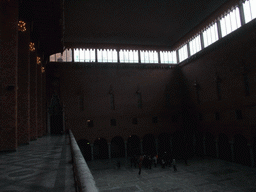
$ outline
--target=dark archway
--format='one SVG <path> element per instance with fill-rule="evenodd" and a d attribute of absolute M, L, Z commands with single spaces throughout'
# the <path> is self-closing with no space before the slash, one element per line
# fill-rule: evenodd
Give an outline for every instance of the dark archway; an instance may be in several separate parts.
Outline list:
<path fill-rule="evenodd" d="M 180 131 L 175 132 L 172 136 L 172 140 L 173 152 L 173 156 L 176 160 L 177 159 L 183 158 L 183 151 L 185 142 L 184 137 L 184 132 Z"/>
<path fill-rule="evenodd" d="M 129 157 L 133 157 L 132 156 L 136 155 L 136 156 L 140 154 L 140 141 L 139 137 L 135 135 L 132 135 L 128 138 L 127 143 L 127 152 Z"/>
<path fill-rule="evenodd" d="M 232 161 L 231 150 L 231 149 L 227 135 L 226 135 L 222 133 L 220 134 L 219 135 L 218 143 L 219 153 L 219 158 L 227 161 Z"/>
<path fill-rule="evenodd" d="M 111 142 L 111 158 L 114 158 L 125 157 L 125 147 L 124 142 L 122 137 L 118 136 L 117 136 L 113 138 Z"/>
<path fill-rule="evenodd" d="M 161 157 L 164 155 L 164 151 L 165 152 L 170 155 L 171 155 L 171 145 L 170 141 L 171 137 L 170 134 L 166 133 L 163 133 L 159 135 L 158 138 L 158 153 L 159 157 Z"/>
<path fill-rule="evenodd" d="M 211 133 L 207 132 L 205 136 L 205 143 L 206 155 L 212 157 L 216 157 L 216 146 L 215 139 L 213 135 Z"/>
<path fill-rule="evenodd" d="M 253 142 L 254 140 L 253 144 L 252 148 L 253 146 L 253 152 L 254 164 L 254 168 L 256 165 L 256 137 L 254 137 Z"/>
<path fill-rule="evenodd" d="M 77 142 L 77 143 L 80 149 L 82 154 L 83 154 L 85 160 L 87 161 L 91 161 L 91 147 L 89 141 L 85 139 L 82 139 Z"/>
<path fill-rule="evenodd" d="M 196 143 L 195 147 L 195 151 L 196 155 L 200 156 L 198 157 L 202 157 L 204 156 L 204 152 L 203 139 L 203 133 L 198 131 L 196 132 L 195 133 Z"/>
<path fill-rule="evenodd" d="M 146 154 L 151 155 L 156 154 L 156 144 L 154 136 L 152 134 L 148 134 L 144 136 L 143 139 L 142 146 L 143 144 L 143 153 Z"/>
<path fill-rule="evenodd" d="M 95 140 L 94 145 L 94 152 L 93 150 L 94 155 L 94 159 L 108 159 L 108 146 L 107 141 L 103 138 L 97 138 L 99 139 Z"/>
<path fill-rule="evenodd" d="M 248 143 L 246 138 L 242 135 L 239 134 L 234 136 L 235 141 L 234 142 L 234 158 L 235 162 L 241 164 L 249 166 L 251 166 L 250 151 L 250 150 L 247 144 Z"/>

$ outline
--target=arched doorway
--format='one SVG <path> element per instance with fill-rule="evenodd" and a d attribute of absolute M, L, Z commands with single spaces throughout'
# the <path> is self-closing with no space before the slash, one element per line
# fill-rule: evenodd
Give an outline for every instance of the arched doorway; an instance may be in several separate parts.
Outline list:
<path fill-rule="evenodd" d="M 170 134 L 166 133 L 163 133 L 159 135 L 158 138 L 158 153 L 159 157 L 161 157 L 164 155 L 164 151 L 165 152 L 170 155 L 171 155 L 171 147 L 170 138 L 171 140 Z"/>
<path fill-rule="evenodd" d="M 87 161 L 91 161 L 91 147 L 89 141 L 85 139 L 82 139 L 77 142 L 77 143 L 80 149 L 82 154 L 83 154 L 85 160 Z"/>
<path fill-rule="evenodd" d="M 129 157 L 131 157 L 135 155 L 136 156 L 140 154 L 140 141 L 139 137 L 135 135 L 132 135 L 128 138 L 127 143 L 127 151 L 128 149 L 127 153 Z"/>
<path fill-rule="evenodd" d="M 108 148 L 107 141 L 103 138 L 99 138 L 95 140 L 94 145 L 94 152 L 93 150 L 94 155 L 94 159 L 108 159 Z"/>
<path fill-rule="evenodd" d="M 234 158 L 235 162 L 241 164 L 249 166 L 251 166 L 250 151 L 249 147 L 247 145 L 247 139 L 242 135 L 239 134 L 234 136 L 235 141 L 234 144 Z"/>
<path fill-rule="evenodd" d="M 204 152 L 203 139 L 203 133 L 198 131 L 199 132 L 195 132 L 196 143 L 195 150 L 196 155 L 200 156 L 198 157 L 202 157 L 204 156 Z"/>
<path fill-rule="evenodd" d="M 215 139 L 213 135 L 211 133 L 207 132 L 205 136 L 205 143 L 206 155 L 212 157 L 216 157 L 216 146 Z"/>
<path fill-rule="evenodd" d="M 176 159 L 183 158 L 183 152 L 182 152 L 184 148 L 184 133 L 182 131 L 178 131 L 174 133 L 172 137 L 173 154 L 173 157 Z"/>
<path fill-rule="evenodd" d="M 253 141 L 254 139 L 253 146 L 253 152 L 254 164 L 254 168 L 256 165 L 256 137 L 254 137 Z"/>
<path fill-rule="evenodd" d="M 125 157 L 125 147 L 124 142 L 122 137 L 118 136 L 117 136 L 113 138 L 111 142 L 111 158 L 114 158 Z"/>
<path fill-rule="evenodd" d="M 156 153 L 156 145 L 154 136 L 152 134 L 148 134 L 144 136 L 143 139 L 142 145 L 143 147 L 143 153 L 149 155 L 157 154 Z"/>
<path fill-rule="evenodd" d="M 218 143 L 219 153 L 219 158 L 227 161 L 232 161 L 231 150 L 229 142 L 227 135 L 226 135 L 222 133 L 220 134 L 219 135 Z"/>

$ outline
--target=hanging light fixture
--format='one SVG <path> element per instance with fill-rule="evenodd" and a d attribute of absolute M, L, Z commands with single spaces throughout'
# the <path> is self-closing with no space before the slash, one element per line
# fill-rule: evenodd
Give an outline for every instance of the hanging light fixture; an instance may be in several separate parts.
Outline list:
<path fill-rule="evenodd" d="M 41 67 L 41 72 L 44 73 L 45 72 L 45 68 L 43 67 Z"/>
<path fill-rule="evenodd" d="M 36 51 L 35 50 L 35 44 L 31 42 L 30 42 L 29 46 L 29 50 L 32 52 Z"/>
<path fill-rule="evenodd" d="M 18 24 L 18 31 L 25 32 L 26 30 L 26 23 L 23 21 L 19 21 Z"/>
<path fill-rule="evenodd" d="M 37 56 L 37 64 L 40 65 L 41 63 L 41 58 Z"/>

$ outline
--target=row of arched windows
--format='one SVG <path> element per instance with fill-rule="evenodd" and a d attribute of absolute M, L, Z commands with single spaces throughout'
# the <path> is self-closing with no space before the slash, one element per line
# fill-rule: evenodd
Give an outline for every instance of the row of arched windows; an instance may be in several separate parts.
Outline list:
<path fill-rule="evenodd" d="M 126 50 L 122 49 L 118 51 L 115 49 L 73 49 L 74 53 L 74 62 L 85 62 L 122 63 L 151 63 L 172 64 L 176 64 L 183 61 L 193 55 L 234 31 L 243 25 L 247 23 L 256 18 L 256 0 L 248 0 L 243 2 L 242 6 L 236 7 L 232 10 L 228 12 L 220 18 L 214 23 L 206 27 L 204 31 L 198 34 L 194 37 L 187 43 L 182 45 L 181 47 L 176 50 L 170 51 L 161 51 L 157 52 L 156 50 Z M 59 53 L 50 56 L 50 62 L 72 62 L 72 50 L 70 49 L 64 51 L 63 54 Z"/>

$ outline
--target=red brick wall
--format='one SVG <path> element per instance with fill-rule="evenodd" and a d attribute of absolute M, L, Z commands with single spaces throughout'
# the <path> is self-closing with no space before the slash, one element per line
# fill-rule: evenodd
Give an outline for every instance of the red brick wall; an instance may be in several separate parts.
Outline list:
<path fill-rule="evenodd" d="M 48 102 L 49 104 L 51 95 L 54 90 L 51 79 L 59 78 L 60 87 L 55 87 L 55 90 L 59 91 L 60 98 L 65 107 L 66 119 L 66 128 L 71 129 L 77 140 L 86 139 L 92 142 L 99 137 L 105 138 L 109 142 L 116 136 L 121 136 L 126 141 L 129 136 L 134 134 L 142 138 L 145 134 L 152 133 L 155 137 L 164 132 L 173 132 L 180 126 L 181 122 L 172 123 L 170 115 L 179 109 L 180 102 L 177 91 L 172 88 L 178 85 L 174 79 L 176 75 L 174 69 L 152 69 L 140 69 L 137 67 L 133 68 L 126 65 L 127 68 L 123 68 L 109 67 L 102 67 L 98 64 L 91 64 L 96 67 L 81 67 L 87 65 L 84 63 L 57 63 L 55 64 L 49 64 L 46 70 L 48 75 Z M 110 86 L 112 86 L 114 97 L 115 110 L 111 110 Z M 138 108 L 138 97 L 136 93 L 138 87 L 142 97 L 142 109 Z M 80 111 L 79 99 L 81 95 L 84 99 L 84 111 Z M 94 127 L 88 127 L 86 121 L 88 119 L 94 121 Z M 171 98 L 169 102 L 170 107 L 167 107 L 166 94 L 169 93 Z M 116 119 L 117 125 L 112 127 L 109 120 Z M 152 117 L 158 116 L 158 123 L 152 123 Z M 132 118 L 138 118 L 138 125 L 132 124 Z"/>
<path fill-rule="evenodd" d="M 243 27 L 243 29 L 239 29 L 235 34 L 221 40 L 216 44 L 208 48 L 209 51 L 201 56 L 182 66 L 181 70 L 187 84 L 189 95 L 196 110 L 203 115 L 203 119 L 197 128 L 206 133 L 208 131 L 216 135 L 220 133 L 225 133 L 231 139 L 237 134 L 243 134 L 250 142 L 253 136 L 256 136 L 255 130 L 256 124 L 255 118 L 256 112 L 256 101 L 255 97 L 256 93 L 256 80 L 255 76 L 256 70 L 255 66 L 256 54 L 256 39 L 255 32 L 248 30 Z M 245 90 L 243 73 L 248 73 L 250 91 L 250 95 L 246 97 Z M 221 100 L 218 100 L 217 94 L 216 73 L 218 74 L 221 79 Z M 200 87 L 199 93 L 201 103 L 198 105 L 196 98 L 196 90 L 193 84 L 196 79 Z M 243 119 L 239 120 L 236 119 L 236 110 L 241 110 L 242 112 Z M 215 112 L 219 112 L 221 120 L 215 121 Z M 244 67 L 248 68 L 248 72 L 244 72 Z"/>

